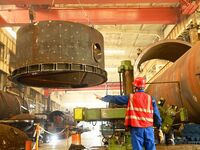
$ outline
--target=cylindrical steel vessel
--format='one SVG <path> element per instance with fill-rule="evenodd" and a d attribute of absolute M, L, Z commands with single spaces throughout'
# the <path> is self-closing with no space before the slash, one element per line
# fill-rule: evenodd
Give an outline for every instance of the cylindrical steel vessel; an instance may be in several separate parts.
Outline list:
<path fill-rule="evenodd" d="M 66 115 L 64 112 L 57 110 L 55 111 L 54 111 L 48 114 L 48 122 L 49 126 L 47 128 L 48 131 L 52 133 L 57 133 L 62 131 L 66 128 L 66 124 L 67 125 L 71 126 L 74 125 L 73 117 L 69 115 Z M 65 135 L 66 137 L 65 132 L 63 132 L 59 134 L 59 137 L 63 137 L 64 139 Z"/>
<path fill-rule="evenodd" d="M 25 141 L 28 140 L 28 136 L 22 131 L 14 127 L 3 124 L 0 124 L 0 130 L 1 128 L 0 133 L 0 149 L 3 150 L 17 150 L 24 149 L 25 145 Z"/>
<path fill-rule="evenodd" d="M 12 80 L 26 85 L 40 87 L 52 87 L 59 88 L 57 87 L 76 88 L 94 86 L 103 83 L 107 80 L 107 74 L 104 68 L 104 43 L 102 34 L 93 28 L 82 24 L 69 22 L 59 21 L 42 21 L 44 22 L 34 23 L 20 28 L 17 33 L 16 50 L 16 65 L 14 70 L 11 76 Z"/>
<path fill-rule="evenodd" d="M 200 116 L 199 118 L 200 112 L 200 57 L 199 59 L 200 53 L 200 42 L 199 42 L 194 46 L 187 52 L 181 57 L 169 68 L 166 71 L 152 82 L 156 84 L 151 84 L 149 88 L 147 90 L 148 93 L 154 96 L 158 101 L 162 96 L 165 100 L 166 98 L 166 103 L 170 105 L 176 105 L 179 107 L 185 107 L 188 111 L 189 120 L 193 122 L 200 123 Z"/>
<path fill-rule="evenodd" d="M 21 113 L 23 113 L 23 108 L 20 107 L 23 106 L 27 108 L 27 103 L 22 104 L 23 100 L 19 97 L 11 94 L 0 91 L 0 119 L 7 119 Z"/>

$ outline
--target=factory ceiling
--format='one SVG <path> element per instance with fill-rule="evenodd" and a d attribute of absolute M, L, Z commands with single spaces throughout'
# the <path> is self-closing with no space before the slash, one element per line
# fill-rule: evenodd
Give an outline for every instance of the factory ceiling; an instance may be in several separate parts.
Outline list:
<path fill-rule="evenodd" d="M 48 20 L 58 20 L 78 22 L 86 24 L 100 31 L 104 35 L 105 53 L 105 68 L 108 73 L 108 82 L 118 82 L 118 78 L 117 69 L 120 65 L 120 60 L 131 60 L 133 64 L 136 59 L 145 47 L 157 41 L 164 39 L 174 26 L 183 18 L 192 14 L 198 7 L 198 1 L 180 0 L 0 0 L 0 27 L 11 26 L 20 26 L 32 22 Z"/>

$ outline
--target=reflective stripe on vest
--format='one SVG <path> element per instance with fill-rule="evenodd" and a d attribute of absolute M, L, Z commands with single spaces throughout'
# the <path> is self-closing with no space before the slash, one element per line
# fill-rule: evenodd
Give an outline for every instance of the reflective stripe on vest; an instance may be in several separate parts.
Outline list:
<path fill-rule="evenodd" d="M 150 106 L 151 102 L 151 96 L 148 95 L 148 100 L 147 109 L 143 108 L 135 107 L 133 107 L 133 102 L 130 103 L 130 108 L 129 106 L 128 110 L 132 110 L 137 111 L 148 113 L 153 113 L 153 110 L 150 109 L 151 105 Z M 133 101 L 132 98 L 131 101 Z"/>
<path fill-rule="evenodd" d="M 144 99 L 144 103 L 141 103 L 141 101 L 134 101 L 134 99 L 133 95 L 135 95 L 136 94 L 131 94 L 130 97 L 127 109 L 125 120 L 125 124 L 126 126 L 139 127 L 148 127 L 153 125 L 153 111 L 152 100 L 150 95 L 148 95 L 141 93 L 143 95 L 141 95 Z"/>
<path fill-rule="evenodd" d="M 131 119 L 140 120 L 144 121 L 153 122 L 153 119 L 151 118 L 140 117 L 134 116 L 126 116 L 126 119 Z"/>
<path fill-rule="evenodd" d="M 128 110 L 132 110 L 142 112 L 149 113 L 153 113 L 153 110 L 150 110 L 142 108 L 141 108 L 132 107 L 128 108 Z M 132 105 L 132 104 L 131 103 L 131 105 Z"/>

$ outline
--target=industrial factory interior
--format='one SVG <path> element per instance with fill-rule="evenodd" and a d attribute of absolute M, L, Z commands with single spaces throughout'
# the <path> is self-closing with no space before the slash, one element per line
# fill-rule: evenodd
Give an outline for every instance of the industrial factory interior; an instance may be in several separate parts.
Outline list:
<path fill-rule="evenodd" d="M 144 150 L 200 150 L 200 13 L 200 0 L 0 0 L 0 150 Z M 125 101 L 116 101 L 120 99 Z"/>

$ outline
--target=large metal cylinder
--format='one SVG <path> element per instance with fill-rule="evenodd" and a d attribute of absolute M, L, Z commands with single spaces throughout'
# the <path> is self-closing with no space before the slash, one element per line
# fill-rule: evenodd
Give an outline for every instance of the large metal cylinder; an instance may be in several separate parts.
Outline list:
<path fill-rule="evenodd" d="M 20 107 L 24 105 L 22 103 L 23 101 L 20 97 L 10 94 L 0 91 L 0 119 L 7 119 L 14 116 L 19 114 L 23 112 L 23 108 Z M 25 105 L 23 106 L 27 108 L 27 103 L 24 102 Z"/>
<path fill-rule="evenodd" d="M 42 21 L 44 22 L 34 23 L 20 28 L 17 33 L 16 50 L 16 65 L 11 77 L 13 81 L 26 85 L 38 87 L 52 87 L 59 88 L 57 87 L 76 88 L 94 86 L 103 83 L 107 80 L 107 75 L 104 69 L 104 43 L 102 34 L 93 28 L 82 24 L 69 22 L 59 21 Z"/>
<path fill-rule="evenodd" d="M 72 116 L 67 116 L 64 112 L 57 110 L 55 111 L 54 111 L 48 114 L 48 123 L 51 124 L 47 129 L 48 131 L 53 133 L 60 132 L 66 128 L 66 125 L 68 125 L 72 126 L 73 124 L 73 122 L 69 122 L 68 118 L 69 119 L 72 119 Z M 58 136 L 62 137 L 65 137 L 65 133 L 62 133 Z"/>
<path fill-rule="evenodd" d="M 200 123 L 200 116 L 199 118 L 200 112 L 200 57 L 199 59 L 200 53 L 200 42 L 199 42 L 195 45 L 187 52 L 181 57 L 169 68 L 162 74 L 156 78 L 147 90 L 148 93 L 154 96 L 158 101 L 161 97 L 165 99 L 166 99 L 166 103 L 170 105 L 176 105 L 179 107 L 185 107 L 188 111 L 189 121 Z"/>
<path fill-rule="evenodd" d="M 25 145 L 25 141 L 28 140 L 28 136 L 22 131 L 14 127 L 3 124 L 0 124 L 0 130 L 1 128 L 0 133 L 0 149 L 3 150 L 17 150 L 24 149 Z"/>

